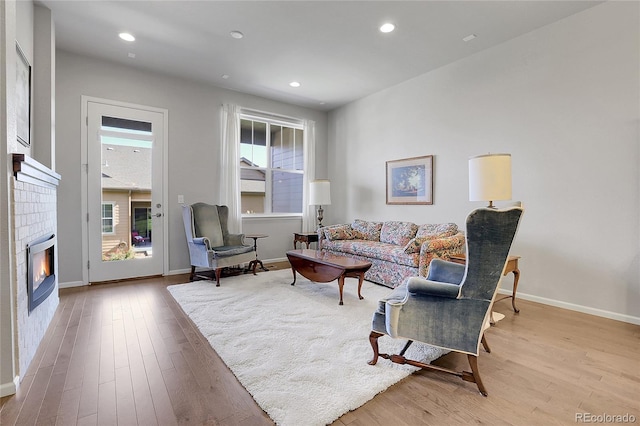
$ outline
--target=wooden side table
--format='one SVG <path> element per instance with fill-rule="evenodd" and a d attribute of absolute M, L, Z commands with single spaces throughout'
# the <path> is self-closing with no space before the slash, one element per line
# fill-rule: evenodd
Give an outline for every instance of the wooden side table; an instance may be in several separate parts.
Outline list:
<path fill-rule="evenodd" d="M 257 244 L 257 240 L 261 238 L 265 238 L 269 235 L 261 234 L 251 234 L 249 235 L 245 235 L 246 238 L 252 238 L 254 241 L 254 245 L 255 259 L 250 262 L 245 272 L 245 273 L 252 269 L 253 274 L 256 275 L 255 271 L 258 264 L 263 271 L 268 271 L 268 269 L 264 266 L 262 261 L 258 259 Z"/>
<path fill-rule="evenodd" d="M 510 255 L 508 259 L 504 274 L 505 276 L 509 273 L 514 273 L 514 278 L 512 295 L 503 296 L 495 301 L 497 302 L 505 299 L 512 298 L 512 307 L 515 313 L 519 313 L 520 310 L 517 308 L 515 302 L 517 289 L 520 273 L 518 266 L 518 261 L 522 257 L 514 255 Z M 467 255 L 463 254 L 450 255 L 450 261 L 461 264 L 466 264 L 466 256 Z"/>
<path fill-rule="evenodd" d="M 296 249 L 296 242 L 300 242 L 302 248 L 302 243 L 306 243 L 306 248 L 309 249 L 309 245 L 313 242 L 318 243 L 318 234 L 316 233 L 294 233 L 293 247 Z"/>

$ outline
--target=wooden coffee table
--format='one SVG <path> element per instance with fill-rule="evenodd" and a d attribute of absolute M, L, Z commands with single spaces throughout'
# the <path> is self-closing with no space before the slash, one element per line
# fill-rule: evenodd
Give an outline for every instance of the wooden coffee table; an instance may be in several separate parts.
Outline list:
<path fill-rule="evenodd" d="M 359 279 L 358 286 L 358 296 L 362 301 L 361 290 L 365 272 L 371 267 L 371 263 L 367 261 L 363 261 L 347 257 L 334 255 L 317 250 L 303 249 L 288 251 L 286 254 L 292 268 L 294 280 L 290 285 L 294 285 L 296 281 L 296 272 L 313 282 L 327 283 L 338 279 L 340 299 L 339 305 L 343 305 L 343 290 L 345 277 L 354 277 Z"/>

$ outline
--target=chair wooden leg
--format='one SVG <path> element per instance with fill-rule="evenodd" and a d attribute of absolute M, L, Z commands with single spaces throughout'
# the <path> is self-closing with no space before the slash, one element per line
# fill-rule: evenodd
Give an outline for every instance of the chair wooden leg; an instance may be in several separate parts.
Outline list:
<path fill-rule="evenodd" d="M 476 383 L 479 390 L 482 395 L 486 397 L 488 394 L 481 380 L 478 368 L 477 361 L 477 357 L 473 355 L 467 355 L 470 366 L 472 371 L 474 382 Z"/>
<path fill-rule="evenodd" d="M 191 271 L 190 276 L 189 278 L 190 282 L 194 281 L 195 276 L 195 272 L 196 268 L 195 266 L 191 266 Z"/>
<path fill-rule="evenodd" d="M 216 284 L 217 287 L 221 286 L 220 285 L 220 279 L 222 268 L 219 268 L 215 270 Z"/>
<path fill-rule="evenodd" d="M 382 336 L 383 336 L 383 334 L 373 331 L 371 331 L 369 338 L 369 340 L 373 350 L 373 359 L 368 362 L 369 365 L 375 365 L 377 362 L 379 354 L 378 341 L 377 339 Z"/>
<path fill-rule="evenodd" d="M 491 351 L 485 336 L 483 333 L 481 341 L 484 348 L 487 353 L 491 353 Z"/>

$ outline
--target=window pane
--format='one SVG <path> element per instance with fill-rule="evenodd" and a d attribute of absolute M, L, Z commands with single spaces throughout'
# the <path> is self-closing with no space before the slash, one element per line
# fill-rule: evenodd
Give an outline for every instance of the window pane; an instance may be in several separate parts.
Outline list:
<path fill-rule="evenodd" d="M 271 167 L 279 169 L 283 168 L 282 159 L 282 134 L 283 126 L 272 125 L 270 126 L 271 132 Z"/>
<path fill-rule="evenodd" d="M 241 150 L 240 155 L 243 162 L 243 166 L 267 167 L 266 161 L 267 157 L 266 152 L 266 124 L 245 119 L 241 120 L 240 138 L 241 142 L 240 149 Z"/>
<path fill-rule="evenodd" d="M 265 213 L 266 181 L 266 173 L 264 169 L 250 168 L 241 168 L 240 172 L 241 198 L 241 210 L 243 214 L 261 213 Z"/>
<path fill-rule="evenodd" d="M 292 173 L 273 170 L 272 175 L 272 213 L 302 213 L 302 202 L 303 180 L 303 175 L 299 173 Z"/>
<path fill-rule="evenodd" d="M 282 169 L 292 170 L 295 168 L 294 153 L 294 129 L 285 127 L 282 131 L 282 144 L 281 146 L 282 150 L 281 154 L 282 158 Z"/>
<path fill-rule="evenodd" d="M 294 134 L 295 145 L 294 152 L 294 161 L 295 163 L 293 168 L 296 170 L 304 170 L 304 166 L 303 135 L 303 129 L 295 129 Z"/>

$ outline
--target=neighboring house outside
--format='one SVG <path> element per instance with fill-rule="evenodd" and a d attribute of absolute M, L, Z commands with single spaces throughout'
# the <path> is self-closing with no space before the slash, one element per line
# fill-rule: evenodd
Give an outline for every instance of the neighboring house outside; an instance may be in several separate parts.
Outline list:
<path fill-rule="evenodd" d="M 264 213 L 264 209 L 266 186 L 266 178 L 264 169 L 252 169 L 244 167 L 256 167 L 258 166 L 242 156 L 240 160 L 241 168 L 240 182 L 241 190 L 241 209 L 243 213 Z"/>
<path fill-rule="evenodd" d="M 147 148 L 103 143 L 102 170 L 102 188 L 103 220 L 102 249 L 104 253 L 125 243 L 127 250 L 132 247 L 145 247 L 151 245 L 152 232 L 151 209 L 151 149 Z"/>

